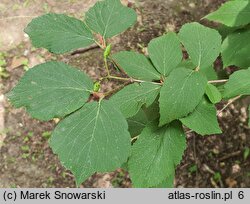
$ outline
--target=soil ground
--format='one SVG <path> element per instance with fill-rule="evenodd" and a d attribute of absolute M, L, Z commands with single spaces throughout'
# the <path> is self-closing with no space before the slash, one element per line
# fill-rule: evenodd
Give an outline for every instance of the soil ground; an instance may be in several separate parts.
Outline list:
<path fill-rule="evenodd" d="M 62 167 L 56 155 L 54 155 L 48 145 L 48 140 L 54 127 L 58 121 L 42 122 L 33 119 L 22 109 L 14 109 L 6 99 L 5 94 L 16 84 L 27 68 L 52 59 L 57 59 L 68 63 L 85 71 L 94 79 L 103 72 L 102 53 L 98 48 L 82 54 L 72 55 L 68 54 L 59 56 L 51 54 L 43 49 L 35 49 L 22 31 L 32 17 L 48 12 L 66 13 L 81 18 L 86 10 L 96 2 L 96 0 L 64 0 L 60 1 L 50 0 L 43 1 L 39 0 L 1 0 L 0 5 L 0 50 L 6 63 L 4 73 L 5 78 L 0 76 L 0 187 L 75 187 L 74 179 L 71 173 Z M 220 135 L 214 135 L 202 137 L 193 133 L 188 133 L 188 147 L 182 162 L 176 170 L 175 187 L 250 187 L 250 157 L 244 159 L 244 154 L 250 146 L 250 130 L 247 124 L 247 106 L 249 102 L 249 97 L 242 101 L 232 104 L 219 118 L 220 125 L 224 133 Z M 209 0 L 182 0 L 178 1 L 170 0 L 139 0 L 134 2 L 133 6 L 138 12 L 138 23 L 134 27 L 112 40 L 114 44 L 113 51 L 124 50 L 135 50 L 142 52 L 152 38 L 162 35 L 165 31 L 177 31 L 185 22 L 199 21 L 205 15 L 219 7 L 223 1 Z M 84 183 L 81 187 L 131 187 L 129 176 L 126 171 L 120 169 L 106 174 L 95 174 Z M 109 90 L 118 85 L 114 82 L 110 82 L 102 88 Z M 223 103 L 218 105 L 218 109 L 223 107 Z M 201 22 L 206 24 L 209 22 Z"/>

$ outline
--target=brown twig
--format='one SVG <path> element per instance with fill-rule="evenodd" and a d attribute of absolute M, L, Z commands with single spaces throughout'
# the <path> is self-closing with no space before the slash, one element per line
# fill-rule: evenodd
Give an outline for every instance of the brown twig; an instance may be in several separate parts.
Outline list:
<path fill-rule="evenodd" d="M 13 16 L 0 18 L 0 21 L 4 21 L 16 19 L 27 18 L 34 18 L 39 16 L 28 16 L 22 15 L 24 16 Z"/>
<path fill-rule="evenodd" d="M 127 83 L 123 84 L 123 85 L 116 88 L 110 91 L 103 93 L 105 96 L 106 97 L 111 95 L 117 92 L 123 88 L 127 85 L 131 83 Z"/>
<path fill-rule="evenodd" d="M 219 161 L 223 161 L 233 157 L 238 156 L 242 153 L 241 152 L 240 150 L 235 152 L 234 152 L 226 155 L 220 158 L 219 157 Z"/>
<path fill-rule="evenodd" d="M 139 134 L 138 136 L 136 136 L 132 138 L 131 137 L 131 142 L 133 142 L 139 138 Z"/>
<path fill-rule="evenodd" d="M 193 141 L 193 153 L 195 165 L 198 166 L 197 158 L 196 153 L 196 137 L 194 134 Z M 198 175 L 197 171 L 196 170 L 195 173 L 196 179 Z M 196 180 L 197 182 L 197 179 Z"/>
<path fill-rule="evenodd" d="M 220 115 L 226 108 L 237 100 L 242 96 L 240 95 L 236 97 L 228 101 L 228 102 L 222 109 L 217 112 L 217 116 L 221 116 Z M 190 131 L 184 132 L 187 134 L 194 132 L 193 130 L 188 130 Z"/>
<path fill-rule="evenodd" d="M 212 174 L 215 174 L 215 170 L 214 172 L 207 164 L 204 164 L 203 167 L 204 170 Z"/>
<path fill-rule="evenodd" d="M 101 48 L 97 45 L 92 45 L 86 48 L 82 48 L 78 49 L 77 50 L 72 52 L 71 55 L 81 54 L 89 51 L 94 49 Z"/>
<path fill-rule="evenodd" d="M 196 139 L 194 135 L 193 140 L 193 155 L 194 153 L 193 157 L 194 155 L 195 164 L 197 164 L 196 150 Z"/>
<path fill-rule="evenodd" d="M 204 164 L 203 167 L 204 170 L 214 175 L 215 175 L 216 172 L 210 168 L 207 164 Z M 210 180 L 213 186 L 214 185 L 216 187 L 218 187 L 215 181 L 214 182 L 214 178 L 210 178 Z M 224 185 L 221 179 L 220 178 L 219 183 L 221 188 L 225 187 L 224 186 Z"/>
<path fill-rule="evenodd" d="M 222 109 L 217 112 L 217 116 L 221 116 L 220 115 L 226 108 L 237 100 L 242 96 L 240 95 L 236 97 L 228 101 L 228 102 Z"/>

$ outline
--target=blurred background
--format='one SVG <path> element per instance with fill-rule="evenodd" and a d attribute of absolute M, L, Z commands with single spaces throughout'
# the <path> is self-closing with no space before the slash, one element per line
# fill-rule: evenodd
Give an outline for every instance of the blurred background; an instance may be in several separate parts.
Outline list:
<path fill-rule="evenodd" d="M 98 49 L 94 49 L 87 52 L 77 54 L 55 55 L 48 52 L 44 49 L 38 49 L 34 48 L 23 30 L 32 18 L 50 12 L 63 13 L 83 19 L 85 13 L 97 0 L 0 0 L 0 187 L 75 187 L 74 178 L 71 173 L 61 166 L 57 156 L 53 154 L 48 145 L 48 140 L 54 127 L 58 121 L 42 122 L 33 119 L 22 109 L 15 109 L 8 102 L 5 95 L 18 81 L 25 71 L 38 64 L 51 60 L 61 60 L 86 72 L 94 79 L 103 71 L 102 52 Z M 250 131 L 247 125 L 247 106 L 244 100 L 233 104 L 223 113 L 219 119 L 220 125 L 224 133 L 220 135 L 214 135 L 203 137 L 192 133 L 188 133 L 188 147 L 182 162 L 176 170 L 175 187 L 250 187 L 250 160 L 249 156 L 250 140 Z M 113 51 L 126 50 L 134 50 L 145 53 L 148 41 L 169 31 L 177 31 L 184 24 L 188 22 L 199 21 L 205 24 L 209 22 L 199 20 L 204 16 L 212 11 L 216 10 L 223 1 L 213 0 L 130 0 L 138 15 L 138 21 L 135 26 L 112 40 L 113 46 Z M 125 170 L 120 169 L 106 174 L 95 174 L 84 183 L 81 187 L 131 187 L 129 176 Z M 101 88 L 109 90 L 118 84 L 111 82 Z M 220 103 L 218 109 L 224 106 Z M 123 3 L 128 3 L 124 0 Z"/>

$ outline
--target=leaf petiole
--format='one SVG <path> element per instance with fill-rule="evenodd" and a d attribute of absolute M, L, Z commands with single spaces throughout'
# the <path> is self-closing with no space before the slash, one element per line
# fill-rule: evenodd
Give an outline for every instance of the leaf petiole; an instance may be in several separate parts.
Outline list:
<path fill-rule="evenodd" d="M 111 76 L 110 75 L 109 67 L 108 66 L 107 57 L 104 57 L 104 61 L 105 67 L 107 73 L 107 77 Z"/>
<path fill-rule="evenodd" d="M 224 83 L 228 81 L 228 79 L 223 79 L 221 80 L 212 80 L 207 82 L 211 84 L 216 83 Z"/>
<path fill-rule="evenodd" d="M 108 76 L 103 78 L 112 79 L 121 80 L 125 81 L 129 81 L 133 83 L 134 82 L 145 83 L 145 82 L 154 84 L 158 85 L 162 85 L 162 83 L 155 82 L 149 81 L 140 80 L 132 78 L 126 78 L 114 76 L 109 75 L 111 76 Z"/>

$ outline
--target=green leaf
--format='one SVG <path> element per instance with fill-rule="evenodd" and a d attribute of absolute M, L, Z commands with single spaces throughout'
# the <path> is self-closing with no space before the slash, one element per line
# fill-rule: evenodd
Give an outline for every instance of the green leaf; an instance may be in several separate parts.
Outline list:
<path fill-rule="evenodd" d="M 235 27 L 229 27 L 225 25 L 220 25 L 217 29 L 220 34 L 221 35 L 223 40 L 230 34 L 238 30 L 242 29 L 242 28 L 241 26 Z"/>
<path fill-rule="evenodd" d="M 153 122 L 146 127 L 140 135 L 139 138 L 132 147 L 132 153 L 128 163 L 129 165 L 129 173 L 131 177 L 132 181 L 134 187 L 153 187 L 162 183 L 166 180 L 167 177 L 170 177 L 174 174 L 175 168 L 178 165 L 182 158 L 183 153 L 186 147 L 186 141 L 184 132 L 180 123 L 176 121 L 166 126 L 159 128 L 157 122 Z"/>
<path fill-rule="evenodd" d="M 75 176 L 78 185 L 94 173 L 97 172 L 105 172 L 112 171 L 121 166 L 125 162 L 126 162 L 129 155 L 130 147 L 130 136 L 126 120 L 110 101 L 103 101 L 88 103 L 80 109 L 60 122 L 54 131 L 51 138 L 50 143 L 54 153 L 58 155 L 62 163 L 66 168 L 71 170 Z"/>
<path fill-rule="evenodd" d="M 246 161 L 250 154 L 250 148 L 248 147 L 247 146 L 244 150 L 243 156 L 244 160 L 245 161 Z"/>
<path fill-rule="evenodd" d="M 154 80 L 158 80 L 161 78 L 160 75 L 153 66 L 150 62 L 147 57 L 146 57 L 142 54 L 137 53 L 135 52 L 123 51 L 112 55 L 113 59 L 118 66 L 119 68 L 124 70 L 128 76 L 133 77 L 137 79 L 147 80 L 150 81 Z"/>
<path fill-rule="evenodd" d="M 120 0 L 105 0 L 103 1 L 97 2 L 86 14 L 86 23 L 90 28 L 92 30 L 96 33 L 100 34 L 101 35 L 105 38 L 109 38 L 121 33 L 130 27 L 133 26 L 136 21 L 137 17 L 136 13 L 133 9 L 126 7 L 121 4 Z"/>
<path fill-rule="evenodd" d="M 224 88 L 223 98 L 228 98 L 226 99 L 232 98 L 239 95 L 250 95 L 250 68 L 246 69 L 248 70 L 242 70 L 234 72 L 230 77 L 228 81 L 224 86 L 225 90 Z"/>
<path fill-rule="evenodd" d="M 174 181 L 175 175 L 173 171 L 173 174 L 172 174 L 165 180 L 161 183 L 153 187 L 158 188 L 174 188 Z"/>
<path fill-rule="evenodd" d="M 211 66 L 213 65 L 209 66 L 200 70 L 206 77 L 208 80 L 217 80 L 218 78 L 218 76 L 213 66 Z"/>
<path fill-rule="evenodd" d="M 198 67 L 202 69 L 207 67 L 211 65 L 216 59 L 219 55 L 221 48 L 221 37 L 219 33 L 215 30 L 204 26 L 198 23 L 194 22 L 195 23 L 190 23 L 183 25 L 179 33 L 179 37 L 181 41 L 186 49 L 190 57 L 192 62 Z"/>
<path fill-rule="evenodd" d="M 72 17 L 67 16 L 63 14 L 59 14 L 49 13 L 33 19 L 24 30 L 28 34 L 32 41 L 32 44 L 36 47 L 40 47 L 48 49 L 51 52 L 59 54 L 63 53 L 79 48 L 88 46 L 94 43 L 94 40 L 91 32 L 82 21 L 79 20 Z"/>
<path fill-rule="evenodd" d="M 143 105 L 141 109 L 137 112 L 137 114 L 132 117 L 127 119 L 129 127 L 129 131 L 132 137 L 137 136 L 139 135 L 148 123 L 157 119 L 159 119 L 160 115 L 159 114 L 159 107 L 158 96 L 153 103 L 149 106 Z"/>
<path fill-rule="evenodd" d="M 131 136 L 134 137 L 140 134 L 143 129 L 144 129 L 148 122 L 149 122 L 147 117 L 145 113 L 141 108 L 136 115 L 132 117 L 127 119 L 129 130 Z"/>
<path fill-rule="evenodd" d="M 219 134 L 222 133 L 217 120 L 216 109 L 214 105 L 207 101 L 204 97 L 200 103 L 191 114 L 184 118 L 180 119 L 181 122 L 186 126 L 197 133 L 201 135 Z"/>
<path fill-rule="evenodd" d="M 38 65 L 33 68 L 28 70 L 17 85 L 8 95 L 9 98 L 12 104 L 17 108 L 24 106 L 31 115 L 33 117 L 42 120 L 49 120 L 55 117 L 62 117 L 74 111 L 84 105 L 88 99 L 90 94 L 91 89 L 93 88 L 93 84 L 89 77 L 84 73 L 64 63 L 60 62 L 51 61 L 43 64 Z"/>
<path fill-rule="evenodd" d="M 188 60 L 184 60 L 176 67 L 179 68 L 184 68 L 191 69 L 191 70 L 196 68 L 196 66 L 194 65 L 190 59 L 186 59 Z"/>
<path fill-rule="evenodd" d="M 127 86 L 112 96 L 110 99 L 116 107 L 118 107 L 126 118 L 128 118 L 134 116 L 145 103 L 147 107 L 151 105 L 154 101 L 159 93 L 161 86 L 155 84 L 149 83 L 145 82 L 147 83 L 137 83 L 131 84 Z"/>
<path fill-rule="evenodd" d="M 223 66 L 226 67 L 233 65 L 243 68 L 248 68 L 250 65 L 250 59 L 249 55 L 250 45 L 250 37 L 249 39 L 250 34 L 250 30 L 241 30 L 243 31 L 233 33 L 227 36 L 223 42 L 222 47 L 222 56 Z"/>
<path fill-rule="evenodd" d="M 159 72 L 165 76 L 169 75 L 169 74 L 181 61 L 183 56 L 182 54 L 181 45 L 179 40 L 175 33 L 171 32 L 170 33 L 154 39 L 149 43 L 148 48 L 149 55 L 154 65 Z"/>
<path fill-rule="evenodd" d="M 159 104 L 158 99 L 159 101 L 159 95 L 158 95 L 154 102 L 151 105 L 147 107 L 144 105 L 142 108 L 144 111 L 149 121 L 153 121 L 154 120 L 159 119 L 160 115 L 159 110 Z"/>
<path fill-rule="evenodd" d="M 174 120 L 184 117 L 194 110 L 201 100 L 204 93 L 207 82 L 206 78 L 199 72 L 188 69 L 183 68 L 179 68 L 172 71 L 161 89 L 159 101 L 160 105 L 160 126 L 161 126 Z"/>
<path fill-rule="evenodd" d="M 241 0 L 242 1 L 232 1 L 224 3 L 218 10 L 205 16 L 208 20 L 215 21 L 231 27 L 235 26 L 239 26 L 246 25 L 250 23 L 250 17 L 249 19 L 250 13 L 250 5 L 249 1 L 245 1 Z"/>
<path fill-rule="evenodd" d="M 213 66 L 211 65 L 207 67 L 201 69 L 200 72 L 201 72 L 205 75 L 208 80 L 217 80 L 218 78 L 217 74 Z M 182 68 L 184 67 L 188 69 L 194 69 L 197 67 L 190 61 L 192 60 L 185 60 L 181 62 L 177 67 L 178 68 Z"/>
<path fill-rule="evenodd" d="M 207 84 L 206 90 L 206 94 L 211 102 L 214 104 L 219 103 L 221 101 L 222 97 L 222 96 L 220 92 L 217 88 L 217 87 L 211 84 Z"/>

